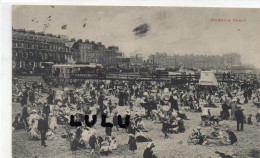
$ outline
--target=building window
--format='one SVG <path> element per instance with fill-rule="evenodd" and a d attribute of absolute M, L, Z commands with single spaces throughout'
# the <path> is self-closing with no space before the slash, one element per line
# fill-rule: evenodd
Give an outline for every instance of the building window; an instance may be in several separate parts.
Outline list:
<path fill-rule="evenodd" d="M 23 46 L 22 45 L 19 41 L 18 46 L 19 48 Z"/>
<path fill-rule="evenodd" d="M 25 52 L 25 58 L 28 58 L 28 52 Z"/>

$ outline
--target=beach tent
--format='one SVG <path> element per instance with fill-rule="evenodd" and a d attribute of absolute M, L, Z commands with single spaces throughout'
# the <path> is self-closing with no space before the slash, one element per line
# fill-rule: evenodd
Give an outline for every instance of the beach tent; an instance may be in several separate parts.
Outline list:
<path fill-rule="evenodd" d="M 201 71 L 201 73 L 199 81 L 199 85 L 214 86 L 218 86 L 218 83 L 215 75 L 213 71 Z"/>

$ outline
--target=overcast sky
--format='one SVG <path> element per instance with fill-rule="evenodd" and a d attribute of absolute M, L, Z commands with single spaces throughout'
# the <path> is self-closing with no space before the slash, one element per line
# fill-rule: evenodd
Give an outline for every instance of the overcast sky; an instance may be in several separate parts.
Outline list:
<path fill-rule="evenodd" d="M 150 54 L 157 52 L 165 52 L 169 54 L 206 54 L 210 55 L 234 52 L 241 54 L 243 63 L 248 63 L 253 64 L 260 69 L 260 9 L 231 9 L 209 8 L 189 8 L 167 7 L 97 7 L 75 6 L 13 6 L 13 28 L 22 28 L 39 31 L 43 30 L 43 24 L 47 22 L 47 18 L 51 16 L 52 21 L 49 21 L 49 28 L 44 32 L 48 33 L 68 35 L 69 38 L 73 38 L 101 42 L 106 46 L 113 45 L 117 45 L 121 51 L 125 51 L 125 55 L 136 51 L 146 57 Z M 151 28 L 143 38 L 137 38 L 134 33 L 133 29 L 142 24 L 148 24 Z M 212 22 L 211 18 L 234 19 L 246 19 L 248 22 Z M 67 25 L 67 30 L 62 30 L 61 25 Z M 86 25 L 84 29 L 83 26 L 84 21 Z"/>

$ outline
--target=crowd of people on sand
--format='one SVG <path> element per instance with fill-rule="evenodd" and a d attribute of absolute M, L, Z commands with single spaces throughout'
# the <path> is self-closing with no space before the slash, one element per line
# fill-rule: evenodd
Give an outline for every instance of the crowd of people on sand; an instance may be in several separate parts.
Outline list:
<path fill-rule="evenodd" d="M 17 113 L 13 122 L 13 131 L 27 129 L 30 140 L 41 140 L 41 146 L 47 147 L 45 140 L 53 140 L 58 139 L 56 129 L 62 127 L 65 131 L 59 136 L 69 141 L 72 153 L 76 155 L 76 151 L 82 149 L 84 150 L 89 149 L 91 154 L 98 153 L 101 155 L 108 155 L 113 153 L 119 146 L 117 139 L 117 134 L 112 133 L 115 131 L 124 130 L 129 136 L 128 146 L 130 151 L 134 153 L 138 148 L 137 143 L 142 142 L 147 142 L 146 147 L 143 153 L 143 158 L 153 158 L 157 157 L 153 150 L 155 146 L 152 139 L 146 136 L 149 131 L 144 123 L 144 119 L 148 120 L 161 124 L 162 135 L 165 139 L 169 139 L 169 134 L 176 134 L 186 132 L 185 121 L 189 120 L 186 111 L 201 113 L 201 124 L 193 130 L 187 141 L 188 144 L 203 145 L 231 145 L 236 144 L 237 140 L 236 134 L 230 129 L 222 127 L 219 122 L 223 120 L 236 120 L 237 124 L 237 131 L 244 130 L 243 125 L 246 121 L 250 126 L 256 124 L 251 120 L 254 114 L 258 123 L 260 120 L 260 110 L 257 114 L 253 112 L 247 117 L 243 112 L 243 107 L 252 99 L 259 99 L 259 91 L 257 91 L 257 87 L 248 81 L 243 81 L 240 83 L 223 83 L 216 87 L 202 87 L 196 84 L 173 85 L 167 82 L 155 81 L 92 81 L 88 80 L 81 84 L 74 85 L 72 84 L 58 88 L 45 87 L 40 83 L 35 82 L 31 84 L 23 83 L 19 81 L 13 82 L 13 102 L 20 103 L 22 109 L 21 113 Z M 99 118 L 104 115 L 113 123 L 113 127 L 105 127 L 105 135 L 100 135 L 95 126 L 89 127 L 85 124 L 85 115 L 89 115 L 90 120 L 94 114 Z M 122 125 L 126 120 L 126 116 L 130 115 L 130 124 L 124 129 L 119 126 L 118 115 L 122 115 Z M 71 115 L 75 116 L 75 121 L 82 122 L 82 126 L 78 127 L 70 127 Z M 222 108 L 220 113 L 217 117 L 211 114 L 210 108 Z M 213 129 L 211 133 L 202 133 L 200 129 L 209 126 Z M 221 104 L 221 106 L 217 106 L 217 102 Z"/>

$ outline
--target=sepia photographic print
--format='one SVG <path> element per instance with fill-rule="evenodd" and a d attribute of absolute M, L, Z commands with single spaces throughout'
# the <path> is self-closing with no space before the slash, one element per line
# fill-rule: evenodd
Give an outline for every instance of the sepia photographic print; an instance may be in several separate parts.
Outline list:
<path fill-rule="evenodd" d="M 260 9 L 232 8 L 167 7 L 121 6 L 15 5 L 12 8 L 12 158 L 65 158 L 69 157 L 106 158 L 248 158 L 260 158 L 260 153 L 260 48 Z"/>

